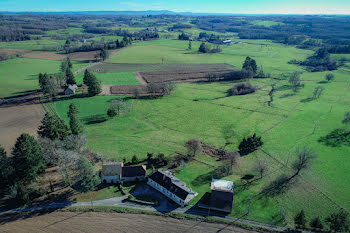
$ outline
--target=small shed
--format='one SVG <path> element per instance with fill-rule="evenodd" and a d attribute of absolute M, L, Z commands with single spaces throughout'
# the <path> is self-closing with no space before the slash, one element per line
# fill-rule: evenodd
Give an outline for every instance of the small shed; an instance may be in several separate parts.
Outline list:
<path fill-rule="evenodd" d="M 66 88 L 64 92 L 66 96 L 67 95 L 71 95 L 75 94 L 75 93 L 78 88 L 76 85 L 69 85 L 68 88 Z"/>
<path fill-rule="evenodd" d="M 233 202 L 233 182 L 230 181 L 220 180 L 213 179 L 211 183 L 211 189 L 212 189 L 210 201 L 210 208 L 212 209 L 230 213 L 232 212 Z"/>

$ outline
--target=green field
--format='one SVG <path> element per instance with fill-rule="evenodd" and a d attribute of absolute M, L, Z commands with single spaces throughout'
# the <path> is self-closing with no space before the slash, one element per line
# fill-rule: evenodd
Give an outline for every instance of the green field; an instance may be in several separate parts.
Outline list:
<path fill-rule="evenodd" d="M 233 180 L 237 186 L 236 198 L 237 202 L 232 215 L 241 217 L 246 211 L 249 199 L 253 197 L 251 214 L 248 218 L 276 224 L 280 223 L 282 213 L 286 213 L 286 221 L 291 223 L 295 213 L 301 209 L 305 210 L 309 219 L 318 216 L 324 217 L 342 207 L 350 211 L 350 205 L 347 194 L 350 193 L 350 181 L 345 179 L 350 150 L 348 146 L 331 147 L 317 141 L 336 129 L 343 127 L 341 121 L 344 114 L 350 107 L 349 77 L 350 73 L 347 65 L 334 72 L 336 80 L 330 83 L 323 83 L 325 73 L 310 73 L 303 71 L 302 78 L 306 86 L 294 94 L 286 80 L 259 79 L 250 81 L 259 88 L 258 92 L 250 95 L 219 98 L 225 97 L 227 89 L 232 86 L 232 82 L 227 82 L 200 84 L 192 83 L 177 84 L 177 90 L 170 96 L 158 99 L 144 100 L 128 100 L 132 108 L 131 113 L 112 120 L 106 118 L 106 112 L 110 100 L 116 97 L 103 97 L 83 98 L 56 102 L 56 109 L 67 122 L 66 112 L 70 102 L 76 103 L 81 112 L 79 116 L 85 124 L 85 131 L 89 139 L 88 145 L 91 150 L 119 160 L 125 157 L 129 161 L 134 154 L 142 159 L 146 157 L 147 152 L 164 153 L 170 158 L 175 152 L 186 152 L 184 145 L 186 141 L 192 138 L 197 138 L 218 148 L 224 146 L 224 139 L 221 132 L 223 128 L 233 124 L 236 132 L 235 144 L 227 149 L 235 149 L 242 138 L 255 132 L 263 137 L 264 144 L 263 149 L 268 155 L 260 151 L 244 157 L 242 168 L 235 170 L 233 175 L 226 178 Z M 269 42 L 264 47 L 257 43 L 225 47 L 222 54 L 198 54 L 194 51 L 186 51 L 186 42 L 169 40 L 143 42 L 123 50 L 109 60 L 121 63 L 160 63 L 159 59 L 168 54 L 166 63 L 206 63 L 225 62 L 239 67 L 247 54 L 251 56 L 268 71 L 281 78 L 281 74 L 303 69 L 286 63 L 293 58 L 302 59 L 312 52 Z M 273 198 L 257 199 L 257 195 L 265 185 L 282 173 L 290 174 L 289 168 L 296 149 L 306 145 L 315 151 L 319 156 L 311 171 L 302 175 L 297 184 L 285 194 Z M 178 170 L 177 175 L 188 183 L 188 185 L 200 194 L 193 202 L 198 201 L 203 194 L 209 190 L 210 179 L 205 176 L 212 168 L 199 162 L 193 161 Z M 267 159 L 271 166 L 270 175 L 245 190 L 240 188 L 240 177 L 251 172 L 252 165 L 259 156 Z M 325 86 L 325 91 L 319 99 L 309 101 L 315 86 Z M 277 82 L 272 108 L 266 105 L 271 84 Z M 218 162 L 204 156 L 197 159 L 217 166 Z M 206 177 L 203 183 L 197 182 L 202 177 Z M 141 59 L 147 55 L 147 59 Z"/>
<path fill-rule="evenodd" d="M 64 40 L 53 40 L 49 38 L 44 37 L 43 36 L 41 40 L 28 40 L 24 41 L 4 42 L 0 42 L 0 48 L 15 49 L 35 50 L 44 50 L 57 51 L 61 49 L 65 42 Z"/>
<path fill-rule="evenodd" d="M 24 94 L 29 91 L 39 88 L 38 81 L 38 73 L 46 73 L 50 74 L 58 72 L 60 65 L 60 61 L 46 60 L 23 58 L 17 58 L 9 60 L 0 62 L 0 97 L 8 97 L 17 95 Z M 83 67 L 87 64 L 73 61 L 73 71 Z"/>
<path fill-rule="evenodd" d="M 250 56 L 257 60 L 258 66 L 262 65 L 266 72 L 270 72 L 274 74 L 279 74 L 285 72 L 290 72 L 302 69 L 286 63 L 293 59 L 302 60 L 312 53 L 311 51 L 301 50 L 280 44 L 273 44 L 271 47 L 271 42 L 265 42 L 266 45 L 252 44 L 236 44 L 228 46 L 222 46 L 223 53 L 213 54 L 201 54 L 197 52 L 200 42 L 192 42 L 192 50 L 188 50 L 188 41 L 170 40 L 153 40 L 155 41 L 140 42 L 129 48 L 122 50 L 109 59 L 108 62 L 123 63 L 142 63 L 157 64 L 162 63 L 162 58 L 164 63 L 174 64 L 191 63 L 227 63 L 240 68 L 246 56 Z"/>
<path fill-rule="evenodd" d="M 95 73 L 95 75 L 100 81 L 101 79 L 101 83 L 105 85 L 135 85 L 139 84 L 139 83 L 136 78 L 132 72 L 120 72 L 116 73 Z M 82 84 L 84 75 L 85 74 L 81 73 L 77 75 L 75 75 L 77 84 Z"/>

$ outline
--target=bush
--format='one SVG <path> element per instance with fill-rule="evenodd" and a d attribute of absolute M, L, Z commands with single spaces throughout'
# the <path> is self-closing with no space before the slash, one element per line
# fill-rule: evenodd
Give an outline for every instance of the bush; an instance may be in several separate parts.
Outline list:
<path fill-rule="evenodd" d="M 235 84 L 232 88 L 228 90 L 228 96 L 239 95 L 243 95 L 253 93 L 256 91 L 256 88 L 249 83 L 241 83 L 239 84 Z"/>
<path fill-rule="evenodd" d="M 334 75 L 330 73 L 328 74 L 326 74 L 325 79 L 329 82 L 333 80 L 334 80 Z"/>
<path fill-rule="evenodd" d="M 108 109 L 107 112 L 108 117 L 112 118 L 116 116 L 117 114 L 115 109 L 111 107 L 111 108 Z"/>

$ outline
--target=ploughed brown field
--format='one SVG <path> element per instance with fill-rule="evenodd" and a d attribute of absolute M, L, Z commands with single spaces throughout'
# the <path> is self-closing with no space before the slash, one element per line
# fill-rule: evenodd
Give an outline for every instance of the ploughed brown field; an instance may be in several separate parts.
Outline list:
<path fill-rule="evenodd" d="M 30 58 L 48 60 L 62 60 L 67 58 L 68 56 L 71 60 L 84 61 L 92 61 L 96 60 L 95 56 L 97 52 L 96 51 L 84 52 L 78 52 L 66 54 L 57 53 L 53 52 L 37 51 L 33 51 L 29 53 L 25 53 L 25 54 L 21 56 L 25 58 Z"/>
<path fill-rule="evenodd" d="M 208 78 L 208 74 L 215 74 L 220 77 L 230 72 L 235 70 L 233 66 L 226 64 L 197 64 L 199 65 L 194 65 L 182 67 L 174 67 L 174 69 L 158 71 L 153 71 L 139 72 L 139 73 L 147 83 L 155 83 L 174 82 L 191 81 L 200 80 L 204 80 Z"/>
<path fill-rule="evenodd" d="M 82 232 L 89 233 L 102 232 L 106 233 L 111 232 L 141 232 L 145 233 L 150 232 L 164 232 L 168 233 L 175 232 L 223 232 L 247 233 L 256 231 L 247 230 L 229 225 L 213 223 L 209 223 L 191 220 L 176 219 L 169 217 L 135 214 L 105 213 L 87 212 L 83 213 L 77 212 L 56 212 L 41 215 L 19 214 L 6 214 L 0 215 L 0 232 L 31 232 L 35 233 L 46 232 Z"/>
<path fill-rule="evenodd" d="M 9 154 L 17 139 L 22 133 L 27 133 L 31 135 L 37 135 L 37 130 L 44 115 L 45 111 L 42 105 L 38 103 L 25 103 L 27 104 L 13 105 L 4 105 L 0 107 L 0 145 L 2 145 Z"/>
<path fill-rule="evenodd" d="M 7 55 L 22 54 L 31 52 L 30 50 L 14 49 L 8 49 L 0 48 L 0 55 Z"/>
<path fill-rule="evenodd" d="M 88 69 L 90 70 L 88 71 L 102 73 L 127 72 L 136 72 L 159 71 L 176 71 L 193 70 L 197 71 L 202 69 L 211 70 L 211 69 L 216 70 L 234 70 L 234 67 L 230 65 L 222 63 L 212 64 L 141 64 L 119 63 L 115 63 L 103 62 Z"/>

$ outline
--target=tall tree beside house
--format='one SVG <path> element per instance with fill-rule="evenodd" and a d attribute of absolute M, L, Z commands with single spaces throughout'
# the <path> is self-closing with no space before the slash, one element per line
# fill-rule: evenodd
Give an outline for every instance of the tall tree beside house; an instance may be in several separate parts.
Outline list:
<path fill-rule="evenodd" d="M 54 76 L 50 76 L 45 83 L 44 87 L 43 88 L 44 93 L 48 94 L 49 96 L 54 97 L 57 95 L 58 91 L 59 83 L 58 79 Z"/>
<path fill-rule="evenodd" d="M 39 127 L 38 132 L 39 136 L 43 137 L 44 138 L 48 138 L 52 140 L 57 140 L 55 139 L 63 140 L 69 135 L 69 131 L 63 120 L 57 115 L 56 114 L 46 113 Z"/>
<path fill-rule="evenodd" d="M 84 75 L 83 82 L 85 85 L 89 85 L 89 83 L 93 75 L 93 74 L 88 71 L 88 70 L 87 68 L 84 72 Z"/>
<path fill-rule="evenodd" d="M 44 160 L 41 147 L 34 137 L 28 134 L 24 133 L 17 140 L 13 149 L 12 154 L 13 155 L 12 160 L 12 166 L 14 170 L 13 177 L 15 183 L 26 185 L 31 183 L 36 180 L 39 174 L 43 172 L 45 167 Z"/>
<path fill-rule="evenodd" d="M 13 184 L 12 182 L 13 168 L 11 162 L 11 158 L 7 157 L 7 154 L 4 148 L 0 145 L 0 178 L 1 176 L 0 183 L 0 190 L 6 189 L 8 187 Z"/>
<path fill-rule="evenodd" d="M 101 85 L 100 83 L 95 76 L 92 76 L 88 85 L 88 94 L 91 96 L 95 96 L 99 94 L 100 92 L 101 94 Z"/>
<path fill-rule="evenodd" d="M 109 55 L 107 46 L 104 46 L 100 53 L 100 56 L 104 62 L 108 57 Z"/>
<path fill-rule="evenodd" d="M 38 80 L 40 88 L 43 89 L 44 89 L 45 86 L 48 80 L 48 76 L 45 72 L 45 74 L 40 73 L 38 76 Z"/>
<path fill-rule="evenodd" d="M 61 62 L 61 64 L 60 68 L 62 73 L 65 73 L 67 69 L 72 69 L 73 67 L 73 65 L 69 58 L 67 57 L 66 59 Z"/>
<path fill-rule="evenodd" d="M 67 68 L 65 72 L 66 82 L 66 83 L 71 85 L 76 84 L 75 78 L 73 73 L 70 68 Z"/>
<path fill-rule="evenodd" d="M 96 186 L 100 184 L 100 179 L 96 172 L 95 172 L 93 164 L 88 161 L 86 157 L 80 157 L 79 161 L 78 162 L 78 168 L 79 174 L 77 177 L 76 189 L 80 191 L 85 193 L 92 190 L 95 190 Z"/>
<path fill-rule="evenodd" d="M 71 131 L 73 135 L 78 135 L 82 133 L 83 132 L 83 128 L 82 124 L 79 119 L 77 115 L 78 114 L 78 110 L 76 106 L 72 103 L 69 105 L 69 109 L 67 113 L 67 114 L 70 120 L 69 121 Z"/>
<path fill-rule="evenodd" d="M 251 70 L 255 75 L 257 72 L 257 66 L 256 61 L 248 56 L 248 58 L 247 56 L 243 64 L 242 69 L 247 70 Z"/>

